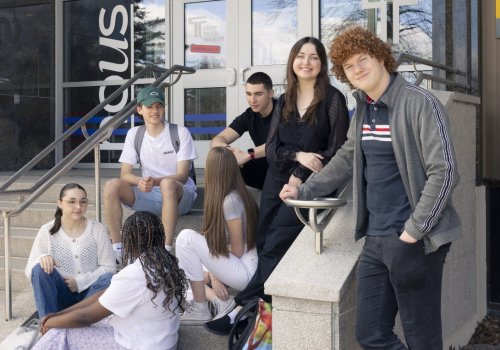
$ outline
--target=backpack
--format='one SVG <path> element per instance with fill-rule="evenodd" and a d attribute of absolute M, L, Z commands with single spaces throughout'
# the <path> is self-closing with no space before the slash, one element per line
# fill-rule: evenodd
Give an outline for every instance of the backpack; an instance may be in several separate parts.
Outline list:
<path fill-rule="evenodd" d="M 141 166 L 140 153 L 141 148 L 144 137 L 146 130 L 146 126 L 144 125 L 139 126 L 135 137 L 134 144 L 140 166 Z M 180 140 L 178 130 L 178 125 L 176 124 L 168 123 L 169 128 L 169 132 L 173 148 L 176 153 L 179 151 L 180 145 Z M 196 185 L 196 175 L 195 173 L 194 162 L 190 159 L 189 177 L 191 177 Z"/>
<path fill-rule="evenodd" d="M 231 330 L 229 337 L 228 350 L 272 350 L 272 309 L 271 305 L 260 298 L 255 298 L 245 305 L 238 313 L 235 318 L 234 324 Z M 243 320 L 241 319 L 245 316 L 248 316 Z M 243 325 L 247 322 L 246 326 Z"/>
<path fill-rule="evenodd" d="M 17 328 L 3 340 L 0 344 L 0 350 L 28 350 L 32 348 L 42 335 L 39 330 L 40 321 L 33 316 L 39 317 L 35 311 L 35 314 L 30 317 L 30 319 Z"/>

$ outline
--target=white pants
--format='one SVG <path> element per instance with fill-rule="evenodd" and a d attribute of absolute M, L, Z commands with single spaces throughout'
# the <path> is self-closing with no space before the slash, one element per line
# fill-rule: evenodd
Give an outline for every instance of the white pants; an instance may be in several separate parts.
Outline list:
<path fill-rule="evenodd" d="M 228 257 L 223 256 L 215 257 L 211 255 L 205 237 L 192 229 L 186 229 L 181 231 L 176 239 L 175 248 L 176 257 L 179 259 L 179 265 L 185 272 L 188 279 L 194 281 L 204 281 L 204 265 L 215 277 L 226 285 L 240 291 L 244 289 L 254 274 L 257 266 L 257 254 L 255 249 L 246 252 L 239 258 L 230 253 Z"/>

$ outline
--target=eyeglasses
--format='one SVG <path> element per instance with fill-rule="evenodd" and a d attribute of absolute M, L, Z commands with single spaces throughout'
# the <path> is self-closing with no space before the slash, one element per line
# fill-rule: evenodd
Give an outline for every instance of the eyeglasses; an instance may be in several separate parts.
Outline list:
<path fill-rule="evenodd" d="M 78 204 L 82 207 L 84 207 L 88 205 L 89 203 L 88 199 L 83 199 L 79 201 L 73 199 L 69 200 L 61 200 L 66 203 L 70 206 L 72 207 L 76 207 Z"/>

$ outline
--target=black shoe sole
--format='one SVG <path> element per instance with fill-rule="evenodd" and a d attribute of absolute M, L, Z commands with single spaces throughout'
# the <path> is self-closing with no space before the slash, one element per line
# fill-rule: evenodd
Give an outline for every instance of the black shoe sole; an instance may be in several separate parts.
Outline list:
<path fill-rule="evenodd" d="M 221 332 L 213 330 L 208 327 L 206 323 L 204 324 L 203 325 L 204 329 L 213 334 L 221 336 L 228 336 L 230 333 L 230 329 L 226 332 Z"/>

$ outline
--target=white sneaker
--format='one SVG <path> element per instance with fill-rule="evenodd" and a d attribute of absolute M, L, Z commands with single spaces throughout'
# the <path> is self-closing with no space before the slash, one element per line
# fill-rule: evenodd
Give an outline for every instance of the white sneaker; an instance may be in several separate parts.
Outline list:
<path fill-rule="evenodd" d="M 184 313 L 180 316 L 180 320 L 181 324 L 188 325 L 200 325 L 212 319 L 210 311 L 208 307 L 208 302 L 202 303 L 198 303 L 193 300 L 186 305 Z"/>
<path fill-rule="evenodd" d="M 230 295 L 228 300 L 225 301 L 220 299 L 216 297 L 211 301 L 214 311 L 214 315 L 213 320 L 219 319 L 220 318 L 224 316 L 234 309 L 235 305 L 234 296 Z"/>

